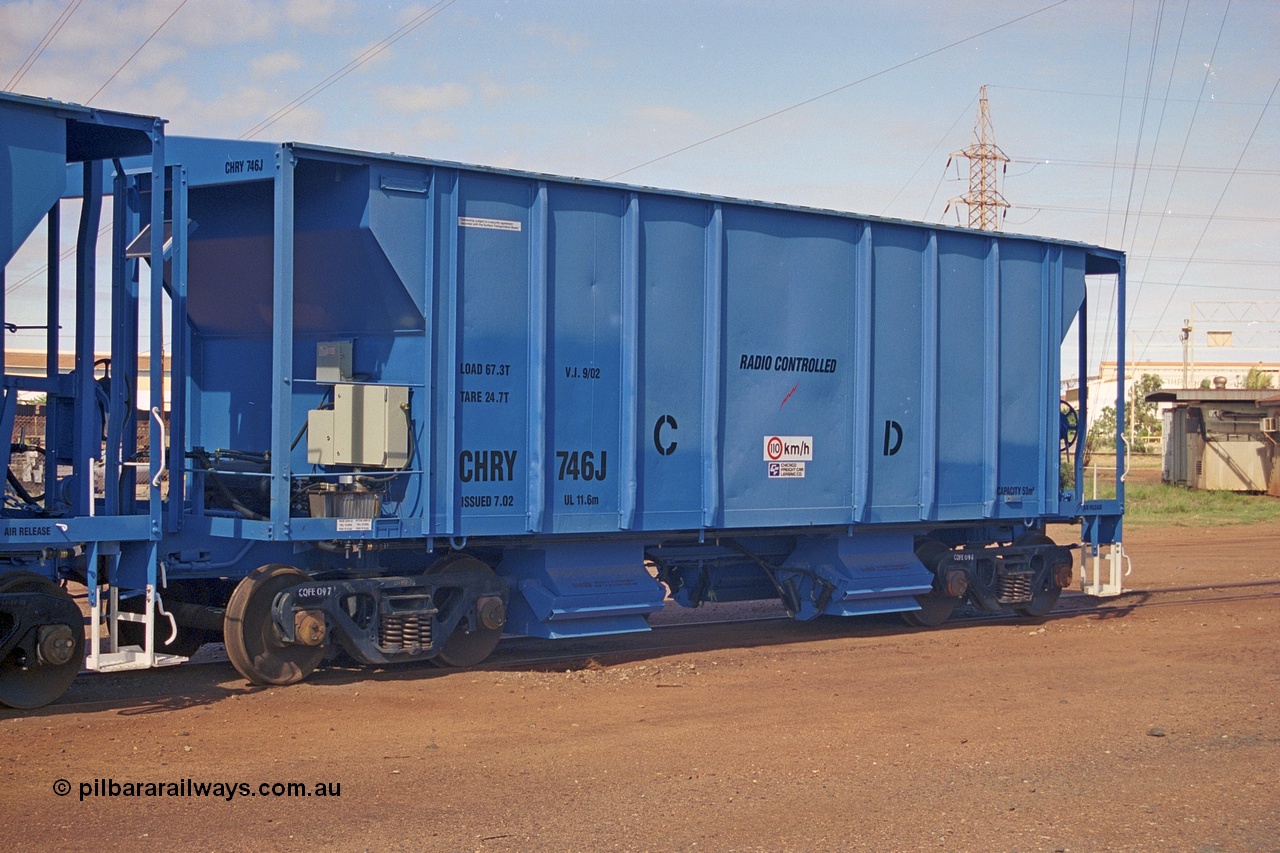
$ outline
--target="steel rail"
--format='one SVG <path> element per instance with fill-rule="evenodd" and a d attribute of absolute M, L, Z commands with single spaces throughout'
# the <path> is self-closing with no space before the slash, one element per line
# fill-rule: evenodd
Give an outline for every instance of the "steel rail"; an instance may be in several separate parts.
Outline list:
<path fill-rule="evenodd" d="M 493 657 L 478 666 L 453 670 L 457 672 L 522 671 L 564 664 L 580 664 L 576 668 L 620 658 L 632 659 L 715 650 L 706 637 L 676 641 L 676 632 L 756 623 L 762 626 L 778 622 L 801 625 L 783 614 L 693 621 L 654 626 L 648 637 L 661 642 L 610 648 L 609 641 L 635 642 L 638 634 L 593 638 L 573 642 L 574 648 L 561 653 L 520 655 L 514 640 L 500 647 Z M 1253 589 L 1280 585 L 1280 578 L 1135 590 L 1126 591 L 1120 599 L 1137 599 L 1129 601 L 1104 600 L 1078 593 L 1066 596 L 1050 614 L 1032 620 L 1014 613 L 959 612 L 943 625 L 935 628 L 893 627 L 889 635 L 960 628 L 967 624 L 995 621 L 1021 621 L 1031 625 L 1089 614 L 1126 613 L 1151 606 L 1201 605 L 1280 598 L 1280 588 L 1274 591 L 1163 600 L 1152 600 L 1172 594 Z M 27 711 L 0 709 L 0 719 L 83 712 L 144 705 L 161 706 L 171 702 L 174 710 L 191 703 L 190 695 L 169 692 L 55 703 Z M 212 649 L 200 656 L 205 659 L 162 670 L 167 674 L 196 667 L 228 666 L 227 657 Z M 787 643 L 851 637 L 851 632 L 838 629 L 835 620 L 824 620 L 819 636 L 788 638 Z M 222 687 L 209 683 L 204 689 L 221 693 L 217 698 L 279 689 L 252 686 Z M 83 669 L 76 680 L 90 676 L 96 681 L 104 675 Z M 422 669 L 433 676 L 448 676 L 450 669 Z M 321 668 L 310 680 L 323 682 L 327 668 Z M 409 671 L 399 666 L 388 666 L 381 672 Z M 599 647 L 584 649 L 582 645 L 597 642 Z M 148 671 L 129 673 L 136 678 Z M 864 619 L 862 626 L 877 624 Z M 531 640 L 538 644 L 557 641 Z M 1078 601 L 1093 602 L 1076 607 Z M 734 648 L 730 642 L 719 648 Z"/>

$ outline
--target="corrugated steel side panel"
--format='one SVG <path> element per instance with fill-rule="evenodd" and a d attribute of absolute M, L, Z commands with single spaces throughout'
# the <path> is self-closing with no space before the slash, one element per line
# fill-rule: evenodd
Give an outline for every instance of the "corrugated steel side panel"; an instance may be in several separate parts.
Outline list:
<path fill-rule="evenodd" d="M 1084 290 L 1085 248 L 1072 245 L 675 194 L 345 154 L 332 162 L 312 151 L 297 166 L 293 347 L 294 378 L 307 380 L 318 341 L 353 338 L 357 371 L 373 382 L 410 384 L 427 488 L 416 475 L 398 511 L 424 515 L 423 533 L 467 536 L 1017 519 L 1057 512 L 1059 348 Z M 252 397 L 266 380 L 226 368 L 233 353 L 265 351 L 270 212 L 257 211 L 272 195 L 243 185 L 194 187 L 191 294 L 198 395 L 192 443 L 213 446 L 262 443 L 267 425 Z M 293 388 L 291 431 L 323 400 L 324 388 L 301 381 Z"/>

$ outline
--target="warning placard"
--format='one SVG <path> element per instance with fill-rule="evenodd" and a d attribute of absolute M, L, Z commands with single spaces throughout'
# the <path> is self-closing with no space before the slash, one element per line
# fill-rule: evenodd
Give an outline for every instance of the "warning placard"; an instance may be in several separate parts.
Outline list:
<path fill-rule="evenodd" d="M 813 436 L 765 436 L 763 445 L 764 461 L 775 462 L 813 461 Z"/>
<path fill-rule="evenodd" d="M 458 216 L 458 227 L 469 228 L 480 228 L 492 230 L 513 231 L 518 232 L 522 230 L 522 225 L 521 221 L 463 216 Z"/>

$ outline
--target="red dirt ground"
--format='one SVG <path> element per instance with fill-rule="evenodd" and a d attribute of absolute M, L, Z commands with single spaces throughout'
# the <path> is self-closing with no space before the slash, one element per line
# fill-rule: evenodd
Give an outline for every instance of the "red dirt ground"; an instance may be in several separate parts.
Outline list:
<path fill-rule="evenodd" d="M 250 689 L 225 661 L 135 674 L 81 676 L 60 703 L 34 712 L 0 712 L 0 844 L 8 849 L 585 851 L 612 850 L 1280 851 L 1279 611 L 1276 585 L 1196 594 L 1234 600 L 1188 602 L 1129 595 L 1107 612 L 1057 614 L 1043 621 L 983 620 L 918 631 L 886 619 L 672 627 L 636 640 L 574 644 L 583 661 L 514 667 L 503 660 L 567 647 L 517 643 L 478 670 L 448 671 L 422 666 L 381 670 L 328 669 L 289 689 Z M 1280 578 L 1280 524 L 1243 527 L 1136 529 L 1128 536 L 1136 589 Z M 326 783 L 340 786 L 339 797 L 85 796 L 95 779 L 160 783 Z M 67 797 L 54 792 L 57 779 L 71 783 Z"/>

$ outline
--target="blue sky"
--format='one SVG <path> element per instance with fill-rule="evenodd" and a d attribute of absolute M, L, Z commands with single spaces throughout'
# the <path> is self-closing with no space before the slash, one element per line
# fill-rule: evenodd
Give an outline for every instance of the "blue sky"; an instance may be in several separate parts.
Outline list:
<path fill-rule="evenodd" d="M 1280 208 L 1280 4 L 1271 0 L 981 0 L 868 2 L 445 0 L 439 3 L 343 3 L 324 0 L 138 0 L 132 2 L 26 0 L 0 3 L 0 89 L 167 117 L 171 134 L 304 141 L 798 204 L 932 222 L 958 222 L 945 203 L 967 189 L 946 157 L 970 142 L 979 87 L 987 85 L 997 142 L 1011 159 L 1001 191 L 1012 205 L 1003 230 L 1121 247 L 1130 253 L 1130 315 L 1136 356 L 1178 360 L 1177 331 L 1194 304 L 1280 300 Z M 1263 326 L 1263 348 L 1234 357 L 1280 361 L 1280 325 Z M 61 27 L 37 58 L 32 53 L 61 21 Z"/>

